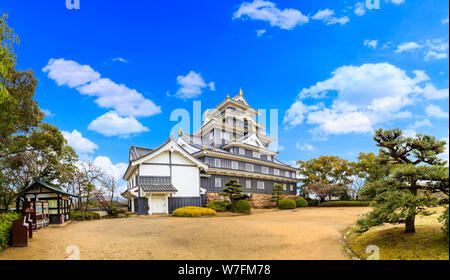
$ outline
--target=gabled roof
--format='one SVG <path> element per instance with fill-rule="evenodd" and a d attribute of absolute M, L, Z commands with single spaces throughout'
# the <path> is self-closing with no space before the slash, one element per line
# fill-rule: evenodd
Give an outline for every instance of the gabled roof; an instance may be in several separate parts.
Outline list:
<path fill-rule="evenodd" d="M 23 190 L 17 195 L 20 195 L 26 193 L 27 191 L 28 190 L 37 184 L 42 186 L 43 187 L 55 192 L 61 194 L 73 196 L 73 195 L 65 191 L 60 187 L 46 182 L 41 179 L 42 178 L 36 177 L 38 178 L 34 178 L 32 182 Z"/>
<path fill-rule="evenodd" d="M 152 149 L 143 148 L 141 147 L 131 146 L 130 149 L 130 161 L 133 161 L 143 157 L 149 154 L 154 150 Z"/>
<path fill-rule="evenodd" d="M 173 135 L 171 135 L 161 146 L 151 151 L 145 155 L 135 160 L 130 161 L 129 165 L 123 177 L 124 180 L 132 167 L 136 166 L 150 159 L 164 151 L 169 149 L 170 150 L 176 150 L 193 162 L 199 167 L 203 169 L 208 169 L 208 165 L 202 162 L 196 158 L 194 157 L 187 151 L 177 143 L 173 140 Z"/>

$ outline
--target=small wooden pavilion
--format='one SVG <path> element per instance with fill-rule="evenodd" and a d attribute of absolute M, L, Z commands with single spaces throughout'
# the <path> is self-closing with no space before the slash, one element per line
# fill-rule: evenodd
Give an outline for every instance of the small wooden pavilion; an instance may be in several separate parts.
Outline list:
<path fill-rule="evenodd" d="M 61 188 L 55 185 L 45 182 L 39 178 L 35 178 L 26 188 L 17 195 L 16 204 L 16 209 L 21 209 L 21 205 L 26 201 L 43 202 L 48 202 L 49 222 L 51 224 L 60 224 L 66 221 L 70 220 L 70 197 L 73 196 L 65 191 Z"/>

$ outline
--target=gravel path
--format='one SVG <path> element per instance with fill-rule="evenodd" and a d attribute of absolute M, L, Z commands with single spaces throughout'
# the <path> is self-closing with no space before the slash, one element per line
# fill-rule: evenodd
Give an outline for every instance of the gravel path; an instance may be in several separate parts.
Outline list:
<path fill-rule="evenodd" d="M 81 259 L 196 259 L 234 260 L 239 259 L 298 259 L 348 259 L 339 242 L 340 232 L 346 227 L 356 222 L 358 215 L 369 211 L 369 208 L 351 207 L 349 208 L 307 208 L 292 210 L 253 210 L 253 214 L 248 216 L 193 218 L 159 217 L 135 217 L 124 219 L 110 219 L 72 223 L 63 227 L 50 227 L 36 232 L 26 248 L 10 248 L 0 251 L 0 260 L 11 259 L 64 259 L 70 254 L 66 253 L 67 246 L 76 245 L 79 249 Z"/>

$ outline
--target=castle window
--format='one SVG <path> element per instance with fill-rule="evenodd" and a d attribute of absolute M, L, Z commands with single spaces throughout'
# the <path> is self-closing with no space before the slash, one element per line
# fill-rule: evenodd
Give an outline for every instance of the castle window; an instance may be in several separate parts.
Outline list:
<path fill-rule="evenodd" d="M 215 187 L 217 188 L 221 188 L 222 187 L 221 178 L 215 178 Z"/>
<path fill-rule="evenodd" d="M 238 162 L 236 161 L 232 161 L 232 169 L 238 169 Z"/>
<path fill-rule="evenodd" d="M 241 155 L 245 155 L 245 150 L 243 148 L 239 148 L 239 154 Z"/>
<path fill-rule="evenodd" d="M 292 183 L 290 186 L 290 191 L 293 191 L 294 189 L 294 185 Z"/>
<path fill-rule="evenodd" d="M 258 158 L 260 158 L 260 153 L 255 151 L 253 151 L 253 157 Z"/>
<path fill-rule="evenodd" d="M 280 172 L 279 174 L 279 169 L 274 169 L 274 175 L 275 175 L 279 176 Z"/>
<path fill-rule="evenodd" d="M 254 165 L 252 164 L 246 164 L 246 171 L 248 171 L 253 172 L 254 170 Z"/>
<path fill-rule="evenodd" d="M 264 182 L 262 181 L 258 181 L 257 184 L 257 189 L 264 189 Z"/>
<path fill-rule="evenodd" d="M 283 184 L 283 190 L 286 191 L 287 189 L 286 184 Z"/>
<path fill-rule="evenodd" d="M 296 173 L 294 172 L 292 172 L 292 178 L 296 178 Z"/>
<path fill-rule="evenodd" d="M 290 177 L 289 171 L 285 171 L 285 175 L 286 177 Z"/>
<path fill-rule="evenodd" d="M 269 173 L 269 171 L 268 167 L 262 166 L 262 173 L 267 174 Z"/>
<path fill-rule="evenodd" d="M 213 140 L 214 136 L 214 132 L 212 130 L 209 135 L 209 139 L 212 140 Z"/>
<path fill-rule="evenodd" d="M 246 188 L 250 189 L 251 187 L 251 180 L 246 180 Z"/>
<path fill-rule="evenodd" d="M 217 167 L 221 167 L 221 163 L 220 159 L 215 159 L 215 166 Z"/>
<path fill-rule="evenodd" d="M 269 161 L 273 160 L 272 159 L 271 155 L 267 155 L 267 160 Z"/>

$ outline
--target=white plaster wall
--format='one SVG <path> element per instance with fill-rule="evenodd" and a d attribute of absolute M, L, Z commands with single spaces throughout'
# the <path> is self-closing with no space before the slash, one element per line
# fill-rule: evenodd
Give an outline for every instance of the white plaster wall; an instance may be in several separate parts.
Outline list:
<path fill-rule="evenodd" d="M 195 163 L 188 159 L 182 154 L 176 151 L 175 150 L 172 154 L 172 164 L 183 164 L 194 165 Z"/>
<path fill-rule="evenodd" d="M 167 165 L 140 165 L 140 176 L 170 176 L 170 167 Z"/>
<path fill-rule="evenodd" d="M 163 163 L 168 164 L 169 162 L 169 151 L 165 151 L 144 162 L 151 163 Z"/>
<path fill-rule="evenodd" d="M 172 196 L 200 196 L 200 187 L 199 168 L 195 166 L 196 167 L 184 166 L 172 166 L 173 170 L 173 179 L 172 177 L 173 186 L 179 191 Z"/>

